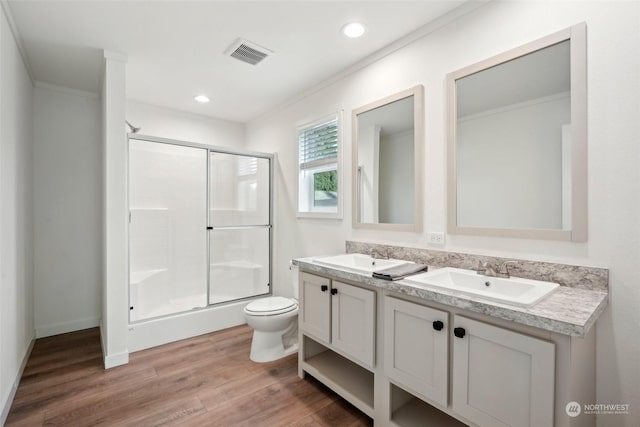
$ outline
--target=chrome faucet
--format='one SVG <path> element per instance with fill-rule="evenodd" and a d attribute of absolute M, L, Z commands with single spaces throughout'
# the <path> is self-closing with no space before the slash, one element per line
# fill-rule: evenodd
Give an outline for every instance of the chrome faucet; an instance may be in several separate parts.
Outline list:
<path fill-rule="evenodd" d="M 486 275 L 484 276 L 493 277 L 497 277 L 498 272 L 496 272 L 494 264 L 492 264 L 488 261 L 483 262 L 479 260 L 477 270 L 477 274 Z"/>
<path fill-rule="evenodd" d="M 385 248 L 386 249 L 382 249 L 372 248 L 370 251 L 370 256 L 375 260 L 376 258 L 385 259 L 389 259 L 389 250 Z"/>
<path fill-rule="evenodd" d="M 504 262 L 498 267 L 496 267 L 496 264 L 485 261 L 486 262 L 479 261 L 477 270 L 477 274 L 485 275 L 489 277 L 510 278 L 509 266 L 515 267 L 517 262 L 509 260 Z"/>
<path fill-rule="evenodd" d="M 516 261 L 508 260 L 509 261 L 504 261 L 501 265 L 499 273 L 501 277 L 506 278 L 510 278 L 511 274 L 510 275 L 509 267 L 516 267 L 517 264 Z"/>

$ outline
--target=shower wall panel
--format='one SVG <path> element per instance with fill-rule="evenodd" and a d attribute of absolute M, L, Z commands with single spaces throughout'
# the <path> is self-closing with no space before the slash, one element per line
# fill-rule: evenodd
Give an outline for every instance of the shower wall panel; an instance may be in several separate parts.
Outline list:
<path fill-rule="evenodd" d="M 176 313 L 207 305 L 207 241 L 206 237 L 207 185 L 207 150 L 182 146 L 130 139 L 129 162 L 130 238 L 130 320 L 134 321 Z"/>

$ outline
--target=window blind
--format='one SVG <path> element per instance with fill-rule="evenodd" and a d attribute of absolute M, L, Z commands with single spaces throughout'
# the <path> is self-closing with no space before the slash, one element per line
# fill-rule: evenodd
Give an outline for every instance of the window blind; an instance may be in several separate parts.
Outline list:
<path fill-rule="evenodd" d="M 338 144 L 338 128 L 337 117 L 324 123 L 300 130 L 298 135 L 299 145 L 299 159 L 300 169 L 306 169 L 337 162 Z"/>

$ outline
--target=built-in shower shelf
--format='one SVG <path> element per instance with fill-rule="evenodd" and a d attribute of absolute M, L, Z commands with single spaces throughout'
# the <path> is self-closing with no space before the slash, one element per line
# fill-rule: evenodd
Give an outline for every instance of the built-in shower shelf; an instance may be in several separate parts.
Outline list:
<path fill-rule="evenodd" d="M 227 267 L 243 269 L 260 269 L 264 267 L 263 265 L 247 261 L 238 260 L 240 261 L 230 261 L 214 263 L 209 264 L 212 267 Z"/>
<path fill-rule="evenodd" d="M 167 207 L 160 207 L 142 208 L 133 208 L 133 207 L 129 209 L 132 211 L 167 211 L 170 209 Z"/>
<path fill-rule="evenodd" d="M 144 270 L 140 271 L 130 272 L 130 285 L 137 285 L 150 278 L 160 273 L 168 271 L 167 269 L 154 269 L 150 270 Z"/>

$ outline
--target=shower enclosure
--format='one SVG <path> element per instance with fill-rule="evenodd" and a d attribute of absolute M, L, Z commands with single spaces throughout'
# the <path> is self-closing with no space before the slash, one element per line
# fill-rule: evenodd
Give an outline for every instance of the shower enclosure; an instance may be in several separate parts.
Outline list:
<path fill-rule="evenodd" d="M 129 236 L 130 272 L 129 277 L 130 323 L 205 308 L 209 306 L 270 293 L 271 273 L 271 173 L 273 156 L 267 154 L 236 152 L 202 145 L 136 135 L 129 135 Z"/>

